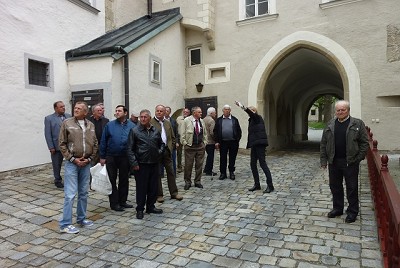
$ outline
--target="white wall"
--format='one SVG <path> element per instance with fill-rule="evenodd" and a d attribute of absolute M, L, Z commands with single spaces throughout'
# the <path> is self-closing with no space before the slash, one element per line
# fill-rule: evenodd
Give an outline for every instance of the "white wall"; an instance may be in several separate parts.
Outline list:
<path fill-rule="evenodd" d="M 185 78 L 185 51 L 184 32 L 179 23 L 176 23 L 153 38 L 140 47 L 135 50 L 129 55 L 130 71 L 130 110 L 140 111 L 142 109 L 149 109 L 154 116 L 154 109 L 157 104 L 163 104 L 171 107 L 173 112 L 184 106 Z M 161 72 L 162 76 L 161 83 L 161 87 L 155 87 L 149 82 L 150 62 L 150 54 L 161 60 Z"/>
<path fill-rule="evenodd" d="M 2 145 L 0 152 L 0 171 L 16 169 L 51 162 L 50 157 L 44 137 L 44 117 L 54 112 L 53 105 L 54 101 L 63 100 L 67 107 L 67 111 L 71 111 L 69 101 L 70 97 L 67 67 L 65 59 L 65 51 L 79 46 L 104 33 L 104 0 L 96 0 L 97 8 L 102 12 L 94 14 L 68 1 L 62 0 L 47 0 L 35 1 L 13 0 L 1 0 L 0 5 L 0 16 L 2 20 L 0 27 L 0 85 L 2 96 L 0 100 L 0 126 L 1 124 L 0 138 Z M 54 65 L 54 88 L 50 91 L 30 89 L 25 88 L 24 65 L 24 53 L 28 53 L 33 55 L 51 60 Z"/>

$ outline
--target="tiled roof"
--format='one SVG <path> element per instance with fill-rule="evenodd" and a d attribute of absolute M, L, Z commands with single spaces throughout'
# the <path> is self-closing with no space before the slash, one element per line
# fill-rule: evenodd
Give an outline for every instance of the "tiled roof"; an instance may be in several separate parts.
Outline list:
<path fill-rule="evenodd" d="M 173 9 L 166 10 L 159 12 L 153 13 L 151 17 L 146 15 L 123 26 L 99 37 L 80 47 L 66 51 L 66 60 L 69 61 L 80 59 L 84 59 L 108 56 L 110 56 L 117 60 L 127 53 L 129 53 L 178 21 L 182 18 L 178 7 Z"/>

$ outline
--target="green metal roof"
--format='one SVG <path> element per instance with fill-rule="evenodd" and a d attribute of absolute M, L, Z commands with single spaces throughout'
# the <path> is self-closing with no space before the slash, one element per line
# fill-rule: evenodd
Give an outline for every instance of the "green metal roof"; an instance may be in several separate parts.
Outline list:
<path fill-rule="evenodd" d="M 69 61 L 101 57 L 110 56 L 117 60 L 132 51 L 175 23 L 181 20 L 182 16 L 180 13 L 179 8 L 176 8 L 154 13 L 150 16 L 146 15 L 123 26 L 99 37 L 80 47 L 66 51 L 66 60 Z"/>

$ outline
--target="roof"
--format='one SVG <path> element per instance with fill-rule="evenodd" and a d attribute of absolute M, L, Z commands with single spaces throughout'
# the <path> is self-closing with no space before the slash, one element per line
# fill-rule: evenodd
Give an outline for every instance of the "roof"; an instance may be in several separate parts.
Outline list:
<path fill-rule="evenodd" d="M 80 47 L 66 51 L 66 60 L 69 61 L 101 57 L 110 56 L 117 60 L 129 53 L 178 21 L 182 18 L 179 8 L 176 8 L 154 13 L 150 16 L 146 15 L 123 26 L 107 33 L 99 37 Z"/>

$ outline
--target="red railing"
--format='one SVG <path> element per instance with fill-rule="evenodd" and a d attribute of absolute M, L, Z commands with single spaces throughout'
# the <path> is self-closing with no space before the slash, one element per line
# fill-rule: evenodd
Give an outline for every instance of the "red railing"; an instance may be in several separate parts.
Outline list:
<path fill-rule="evenodd" d="M 379 239 L 385 268 L 400 268 L 400 195 L 398 190 L 388 169 L 388 155 L 380 155 L 377 148 L 378 142 L 373 139 L 373 134 L 368 126 L 367 128 L 369 139 L 370 147 L 367 154 L 368 171 L 371 185 L 371 193 L 375 208 L 375 215 L 377 220 Z"/>

